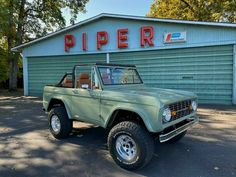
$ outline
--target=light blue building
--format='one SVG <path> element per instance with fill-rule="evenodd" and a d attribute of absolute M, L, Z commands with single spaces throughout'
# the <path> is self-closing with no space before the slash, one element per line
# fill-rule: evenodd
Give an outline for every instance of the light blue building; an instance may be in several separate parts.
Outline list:
<path fill-rule="evenodd" d="M 24 95 L 42 96 L 43 88 L 46 84 L 52 84 L 58 82 L 65 72 L 70 72 L 74 64 L 104 62 L 127 64 L 135 64 L 137 67 L 145 83 L 152 86 L 164 88 L 179 89 L 192 91 L 198 94 L 200 103 L 229 104 L 236 104 L 236 24 L 187 21 L 130 16 L 109 14 L 102 14 L 50 34 L 46 36 L 15 47 L 11 50 L 22 52 L 23 58 L 24 80 Z"/>

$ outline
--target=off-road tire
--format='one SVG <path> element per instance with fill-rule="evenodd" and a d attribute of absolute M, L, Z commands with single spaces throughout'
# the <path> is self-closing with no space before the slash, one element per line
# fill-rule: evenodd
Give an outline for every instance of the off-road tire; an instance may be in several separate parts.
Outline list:
<path fill-rule="evenodd" d="M 67 138 L 72 130 L 73 124 L 72 120 L 69 119 L 66 111 L 64 107 L 54 107 L 56 108 L 52 108 L 49 113 L 48 116 L 49 129 L 52 135 L 57 139 L 62 139 Z M 61 126 L 61 127 L 59 132 L 55 132 L 52 127 L 51 123 L 51 119 L 53 115 L 56 115 L 59 119 Z"/>
<path fill-rule="evenodd" d="M 134 122 L 128 121 L 124 121 L 114 126 L 109 133 L 108 138 L 108 148 L 111 155 L 115 162 L 121 167 L 128 170 L 132 170 L 139 169 L 145 166 L 151 159 L 153 155 L 154 149 L 154 143 L 153 139 L 144 127 Z M 122 135 L 127 135 L 131 137 L 134 141 L 135 142 L 137 147 L 137 151 L 136 155 L 132 161 L 127 161 L 120 156 L 117 150 L 116 145 L 117 138 L 121 136 Z"/>
<path fill-rule="evenodd" d="M 184 137 L 187 132 L 187 130 L 183 132 L 171 139 L 165 142 L 165 143 L 169 143 L 173 144 L 178 142 Z"/>

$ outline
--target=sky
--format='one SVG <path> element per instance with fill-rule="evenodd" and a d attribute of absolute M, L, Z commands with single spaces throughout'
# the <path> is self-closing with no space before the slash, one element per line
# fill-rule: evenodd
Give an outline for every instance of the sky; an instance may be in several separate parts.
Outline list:
<path fill-rule="evenodd" d="M 150 7 L 154 0 L 89 0 L 89 1 L 86 5 L 86 11 L 88 11 L 84 14 L 80 13 L 78 16 L 78 20 L 76 22 L 84 20 L 97 15 L 101 13 L 108 13 L 119 14 L 130 15 L 145 16 L 148 12 L 150 8 Z M 69 18 L 70 18 L 68 10 L 64 10 L 64 15 L 66 18 L 67 22 L 67 26 L 70 25 L 69 22 Z"/>

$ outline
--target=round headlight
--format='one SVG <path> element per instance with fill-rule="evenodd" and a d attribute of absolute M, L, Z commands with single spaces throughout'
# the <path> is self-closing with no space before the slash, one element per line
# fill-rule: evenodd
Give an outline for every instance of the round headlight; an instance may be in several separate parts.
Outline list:
<path fill-rule="evenodd" d="M 192 101 L 191 104 L 192 110 L 195 111 L 197 110 L 197 102 L 196 101 Z"/>
<path fill-rule="evenodd" d="M 162 115 L 163 117 L 163 121 L 165 122 L 169 122 L 171 119 L 171 110 L 169 108 L 165 108 Z"/>

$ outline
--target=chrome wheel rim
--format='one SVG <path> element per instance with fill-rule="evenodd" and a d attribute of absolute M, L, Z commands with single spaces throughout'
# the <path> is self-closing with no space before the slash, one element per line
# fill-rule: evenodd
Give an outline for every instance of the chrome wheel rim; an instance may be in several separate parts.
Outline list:
<path fill-rule="evenodd" d="M 132 161 L 135 157 L 137 154 L 137 146 L 135 142 L 130 136 L 126 135 L 120 135 L 116 140 L 116 151 L 118 152 L 119 156 L 123 158 L 124 160 L 128 161 Z"/>
<path fill-rule="evenodd" d="M 51 119 L 51 126 L 54 132 L 58 133 L 59 132 L 61 128 L 61 124 L 59 119 L 57 115 L 53 115 Z"/>

